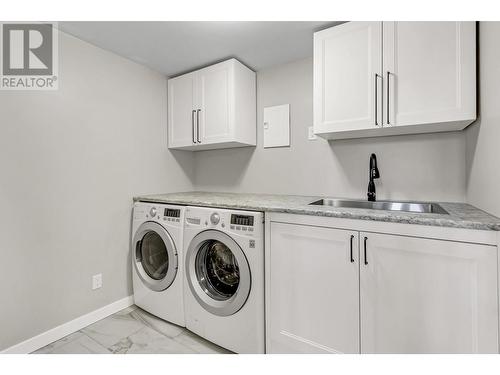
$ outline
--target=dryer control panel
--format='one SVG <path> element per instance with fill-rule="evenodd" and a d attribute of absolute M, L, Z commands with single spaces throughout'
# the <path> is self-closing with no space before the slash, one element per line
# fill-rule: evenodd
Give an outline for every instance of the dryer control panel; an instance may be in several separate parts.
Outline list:
<path fill-rule="evenodd" d="M 243 215 L 232 214 L 231 217 L 231 224 L 234 225 L 253 226 L 254 224 L 254 218 L 253 216 Z"/>
<path fill-rule="evenodd" d="M 168 205 L 151 203 L 141 202 L 137 202 L 134 206 L 133 212 L 134 220 L 145 221 L 155 221 L 161 224 L 166 225 L 172 225 L 178 227 L 182 226 L 183 216 L 183 207 Z"/>
<path fill-rule="evenodd" d="M 185 222 L 187 227 L 194 226 L 199 226 L 208 229 L 218 229 L 225 232 L 229 232 L 252 237 L 261 235 L 263 231 L 263 219 L 264 217 L 262 212 L 240 211 L 223 209 L 199 207 L 189 207 L 186 209 Z"/>

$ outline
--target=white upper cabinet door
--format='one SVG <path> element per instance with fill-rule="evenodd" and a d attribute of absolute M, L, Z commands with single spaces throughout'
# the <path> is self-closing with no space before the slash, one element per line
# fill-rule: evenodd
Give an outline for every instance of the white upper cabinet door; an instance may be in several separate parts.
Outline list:
<path fill-rule="evenodd" d="M 498 353 L 497 248 L 492 246 L 382 234 L 360 233 L 361 353 Z M 366 258 L 364 244 L 366 239 Z"/>
<path fill-rule="evenodd" d="M 270 280 L 265 280 L 268 287 L 268 314 L 267 353 L 359 353 L 359 283 L 358 232 L 318 227 L 272 222 L 270 235 L 269 270 Z"/>
<path fill-rule="evenodd" d="M 193 151 L 237 147 L 256 146 L 256 73 L 235 59 L 230 59 L 169 80 L 169 148 L 176 148 Z"/>
<path fill-rule="evenodd" d="M 476 119 L 476 49 L 475 22 L 383 22 L 384 123 L 384 127 L 429 124 L 428 129 L 422 128 L 422 132 L 462 129 Z"/>
<path fill-rule="evenodd" d="M 198 95 L 197 102 L 199 121 L 200 136 L 202 144 L 207 144 L 223 142 L 232 138 L 233 101 L 231 100 L 233 96 L 232 92 L 233 84 L 233 65 L 228 63 L 222 63 L 200 70 L 197 74 Z"/>
<path fill-rule="evenodd" d="M 314 33 L 314 131 L 319 134 L 323 133 L 340 132 L 375 128 L 382 125 L 382 22 L 350 22 Z"/>
<path fill-rule="evenodd" d="M 195 117 L 196 113 L 194 109 L 194 74 L 187 74 L 182 76 L 168 80 L 168 146 L 174 148 L 194 145 L 196 136 L 195 131 Z"/>

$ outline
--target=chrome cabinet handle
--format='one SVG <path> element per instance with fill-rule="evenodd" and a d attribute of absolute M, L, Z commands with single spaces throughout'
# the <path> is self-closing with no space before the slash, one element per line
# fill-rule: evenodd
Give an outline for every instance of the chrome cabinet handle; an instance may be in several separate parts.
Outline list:
<path fill-rule="evenodd" d="M 390 125 L 390 76 L 391 74 L 388 70 L 387 72 L 387 124 Z"/>
<path fill-rule="evenodd" d="M 378 119 L 378 80 L 379 76 L 381 78 L 383 77 L 381 76 L 376 73 L 375 74 L 375 114 L 375 125 L 378 126 L 379 126 Z"/>
<path fill-rule="evenodd" d="M 192 110 L 192 139 L 193 143 L 196 143 L 195 132 L 194 113 L 195 115 L 196 110 Z"/>
<path fill-rule="evenodd" d="M 195 112 L 197 112 L 196 116 L 197 120 L 197 139 L 198 143 L 201 143 L 200 138 L 200 134 L 199 119 L 199 115 L 201 111 L 201 109 L 199 109 Z"/>
<path fill-rule="evenodd" d="M 350 262 L 352 263 L 354 262 L 353 251 L 353 243 L 354 235 L 351 235 L 350 238 Z"/>
<path fill-rule="evenodd" d="M 369 238 L 365 237 L 364 238 L 364 264 L 367 265 L 368 265 L 367 256 L 367 239 Z"/>

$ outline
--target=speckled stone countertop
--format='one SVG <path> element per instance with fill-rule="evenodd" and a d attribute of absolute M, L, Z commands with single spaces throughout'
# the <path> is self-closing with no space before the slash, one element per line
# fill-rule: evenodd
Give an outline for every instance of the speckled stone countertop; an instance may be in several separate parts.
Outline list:
<path fill-rule="evenodd" d="M 226 208 L 270 212 L 280 212 L 351 219 L 368 220 L 399 223 L 471 229 L 500 231 L 500 219 L 470 205 L 463 203 L 450 203 L 438 202 L 450 215 L 436 214 L 426 214 L 353 208 L 341 208 L 326 206 L 308 205 L 309 203 L 325 197 L 311 196 L 277 195 L 265 194 L 249 194 L 206 192 L 183 192 L 166 194 L 149 195 L 134 197 L 134 201 L 139 201 L 210 207 Z"/>

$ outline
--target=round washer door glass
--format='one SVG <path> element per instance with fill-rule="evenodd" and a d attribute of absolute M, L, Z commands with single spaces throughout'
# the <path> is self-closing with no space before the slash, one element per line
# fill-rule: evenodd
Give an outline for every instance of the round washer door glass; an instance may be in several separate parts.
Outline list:
<path fill-rule="evenodd" d="M 139 244 L 140 258 L 143 267 L 148 276 L 155 280 L 162 280 L 166 275 L 168 270 L 169 258 L 167 248 L 160 235 L 154 231 L 148 231 L 143 237 Z"/>
<path fill-rule="evenodd" d="M 240 246 L 230 237 L 224 233 L 214 230 L 208 230 L 198 234 L 191 242 L 186 255 L 186 267 L 188 284 L 192 293 L 201 306 L 215 315 L 224 316 L 232 315 L 242 308 L 246 301 L 250 292 L 251 278 L 248 262 Z"/>
<path fill-rule="evenodd" d="M 224 243 L 217 240 L 207 240 L 201 244 L 200 248 L 196 256 L 196 275 L 202 287 L 209 296 L 217 300 L 224 301 L 229 299 L 237 292 L 240 280 L 240 273 L 238 263 L 235 256 L 228 247 Z"/>
<path fill-rule="evenodd" d="M 164 227 L 157 223 L 153 222 L 144 222 L 138 229 L 134 237 L 133 249 L 135 253 L 133 259 L 135 269 L 142 282 L 152 290 L 157 291 L 162 291 L 169 287 L 175 278 L 177 271 L 178 260 L 175 246 L 170 236 Z"/>

